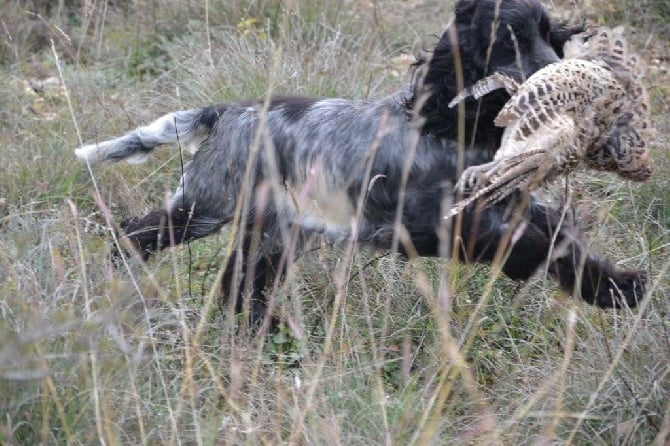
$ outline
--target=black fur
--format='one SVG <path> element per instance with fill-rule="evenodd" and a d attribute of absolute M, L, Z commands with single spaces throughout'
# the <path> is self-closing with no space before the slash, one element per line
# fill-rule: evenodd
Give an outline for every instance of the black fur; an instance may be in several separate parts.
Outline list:
<path fill-rule="evenodd" d="M 538 0 L 461 0 L 456 4 L 454 24 L 440 39 L 430 56 L 417 62 L 419 76 L 410 88 L 384 99 L 365 101 L 273 96 L 266 111 L 262 102 L 243 102 L 173 113 L 124 137 L 77 149 L 77 155 L 89 162 L 135 156 L 166 142 L 196 140 L 200 145 L 168 209 L 154 211 L 144 217 L 126 220 L 122 227 L 145 259 L 161 248 L 209 235 L 234 220 L 237 208 L 243 210 L 236 237 L 235 252 L 227 264 L 223 282 L 224 295 L 234 300 L 236 311 L 241 311 L 248 296 L 252 319 L 259 320 L 265 311 L 265 287 L 282 281 L 289 261 L 287 246 L 292 245 L 299 253 L 304 241 L 317 231 L 336 241 L 352 237 L 382 249 L 396 248 L 405 255 L 442 256 L 440 233 L 448 231 L 459 247 L 460 259 L 471 262 L 490 262 L 501 258 L 503 272 L 513 279 L 526 280 L 543 264 L 566 291 L 602 308 L 635 306 L 644 293 L 645 272 L 620 271 L 591 252 L 582 244 L 575 228 L 560 222 L 558 213 L 532 197 L 515 196 L 483 209 L 472 206 L 463 211 L 461 232 L 452 231 L 452 222 L 445 223 L 441 204 L 449 197 L 460 172 L 458 161 L 462 158 L 465 167 L 490 161 L 500 142 L 502 131 L 492 121 L 508 98 L 503 90 L 465 103 L 465 147 L 459 143 L 457 110 L 446 106 L 458 91 L 459 65 L 465 87 L 493 72 L 503 72 L 521 81 L 548 63 L 558 60 L 564 42 L 582 27 L 552 23 Z M 396 217 L 402 189 L 404 197 L 400 220 L 411 242 L 397 244 Z M 403 169 L 414 146 L 406 187 L 402 188 Z M 350 223 L 358 210 L 362 215 L 353 231 Z M 321 206 L 321 211 L 306 210 L 314 200 Z"/>

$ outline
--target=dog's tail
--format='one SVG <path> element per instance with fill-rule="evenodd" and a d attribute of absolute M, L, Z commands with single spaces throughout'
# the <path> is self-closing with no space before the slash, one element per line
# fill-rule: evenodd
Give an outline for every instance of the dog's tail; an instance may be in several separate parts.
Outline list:
<path fill-rule="evenodd" d="M 81 160 L 93 164 L 105 161 L 117 161 L 124 160 L 129 163 L 136 164 L 147 160 L 155 147 L 164 144 L 185 144 L 193 153 L 199 145 L 209 134 L 219 115 L 217 108 L 213 107 L 207 107 L 168 113 L 148 125 L 140 127 L 126 135 L 110 140 L 83 146 L 75 149 L 75 155 Z"/>

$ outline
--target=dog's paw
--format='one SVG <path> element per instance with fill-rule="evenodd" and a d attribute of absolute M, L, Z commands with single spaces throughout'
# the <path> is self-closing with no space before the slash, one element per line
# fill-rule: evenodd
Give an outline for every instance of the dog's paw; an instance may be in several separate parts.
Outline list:
<path fill-rule="evenodd" d="M 646 271 L 619 271 L 612 269 L 602 276 L 602 280 L 592 289 L 595 299 L 593 303 L 602 308 L 634 308 L 641 302 L 645 295 L 648 281 L 648 276 Z"/>

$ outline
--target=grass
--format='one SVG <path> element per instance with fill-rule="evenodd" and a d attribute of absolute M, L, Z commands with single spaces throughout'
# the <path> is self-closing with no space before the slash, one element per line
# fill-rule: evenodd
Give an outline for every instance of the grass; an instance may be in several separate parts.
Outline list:
<path fill-rule="evenodd" d="M 582 444 L 611 445 L 666 444 L 670 430 L 670 267 L 669 163 L 665 149 L 670 124 L 666 78 L 661 66 L 648 74 L 658 140 L 654 152 L 658 172 L 648 185 L 630 185 L 604 175 L 575 178 L 575 211 L 593 227 L 587 234 L 594 249 L 630 267 L 649 268 L 652 286 L 649 298 L 638 311 L 600 311 L 561 294 L 541 273 L 524 285 L 497 276 L 494 268 L 422 259 L 409 262 L 372 252 L 324 248 L 303 257 L 290 271 L 288 281 L 275 295 L 286 325 L 273 335 L 259 336 L 236 330 L 236 319 L 209 306 L 217 271 L 224 260 L 228 232 L 163 254 L 146 266 L 134 261 L 116 268 L 110 260 L 111 239 L 100 201 L 119 219 L 161 204 L 177 182 L 180 162 L 174 149 L 161 150 L 147 165 L 103 167 L 90 174 L 73 160 L 71 149 L 79 144 L 78 128 L 86 141 L 117 135 L 170 109 L 265 94 L 274 78 L 275 90 L 325 96 L 374 97 L 396 90 L 409 79 L 403 61 L 448 19 L 449 5 L 425 0 L 414 6 L 391 0 L 367 2 L 231 2 L 226 6 L 183 0 L 176 2 L 98 2 L 87 12 L 79 1 L 63 1 L 61 10 L 38 2 L 14 2 L 0 5 L 3 29 L 0 94 L 0 304 L 0 444 Z M 631 20 L 622 0 L 597 17 L 608 24 Z M 637 33 L 646 58 L 663 60 L 666 50 Z M 650 32 L 668 25 L 662 3 L 646 18 Z M 55 84 L 32 89 L 29 82 L 58 76 L 57 55 L 67 91 Z M 93 177 L 102 197 L 95 200 Z"/>

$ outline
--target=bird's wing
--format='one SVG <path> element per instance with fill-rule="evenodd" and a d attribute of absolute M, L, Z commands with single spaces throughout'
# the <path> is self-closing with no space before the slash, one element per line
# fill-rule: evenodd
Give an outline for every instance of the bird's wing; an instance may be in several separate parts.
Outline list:
<path fill-rule="evenodd" d="M 522 113 L 519 107 L 513 109 L 514 115 L 510 114 L 507 119 L 509 123 L 503 135 L 501 146 L 496 153 L 495 158 L 500 159 L 530 151 L 541 150 L 546 151 L 549 155 L 562 150 L 562 147 L 569 147 L 575 145 L 580 136 L 577 124 L 570 114 L 552 110 L 546 107 L 529 108 Z M 510 116 L 515 116 L 514 120 Z"/>
<path fill-rule="evenodd" d="M 534 131 L 524 136 L 524 117 L 518 121 L 519 127 L 506 129 L 502 144 L 496 155 L 495 160 L 482 171 L 481 166 L 470 168 L 478 170 L 474 173 L 485 181 L 479 182 L 481 188 L 474 190 L 472 195 L 453 206 L 445 218 L 451 218 L 479 199 L 484 199 L 491 204 L 502 200 L 516 190 L 528 193 L 540 187 L 561 173 L 571 170 L 582 158 L 582 145 L 578 143 L 579 129 L 574 119 L 565 113 L 544 122 Z M 473 173 L 466 170 L 462 175 L 467 175 Z"/>

